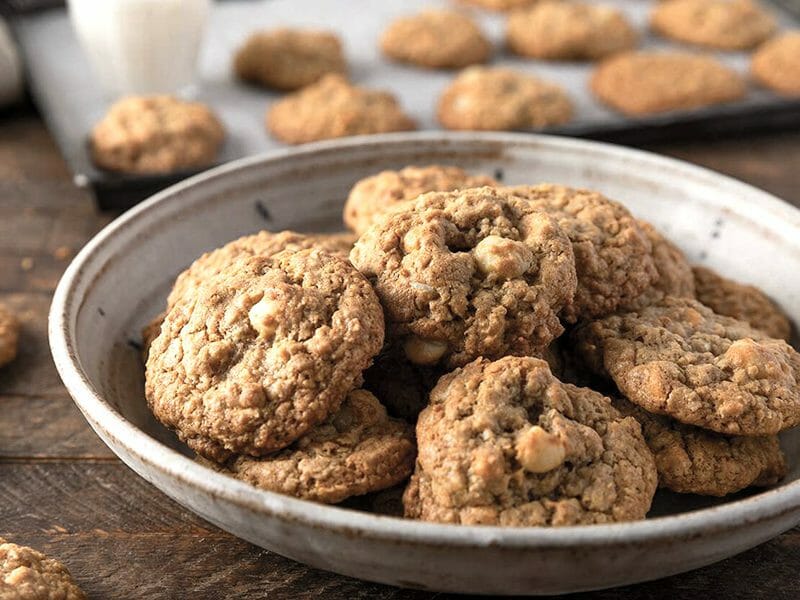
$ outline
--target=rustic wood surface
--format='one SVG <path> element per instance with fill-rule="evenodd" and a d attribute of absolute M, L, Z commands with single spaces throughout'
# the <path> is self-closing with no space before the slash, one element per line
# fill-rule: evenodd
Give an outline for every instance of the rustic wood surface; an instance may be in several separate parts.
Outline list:
<path fill-rule="evenodd" d="M 313 569 L 258 548 L 225 533 L 177 505 L 122 464 L 90 430 L 60 382 L 50 358 L 46 336 L 46 316 L 52 292 L 67 262 L 89 237 L 114 217 L 96 212 L 89 195 L 73 186 L 67 169 L 41 121 L 29 108 L 0 115 L 0 300 L 11 306 L 24 322 L 19 359 L 0 373 L 0 536 L 35 547 L 64 561 L 91 598 L 286 598 L 313 596 L 340 598 L 427 598 L 441 596 L 361 582 Z M 797 598 L 800 594 L 800 527 L 757 548 L 707 568 L 647 584 L 583 595 L 592 598 Z M 743 179 L 800 206 L 800 132 L 739 140 L 709 140 L 687 144 L 660 145 L 649 149 L 676 156 Z"/>

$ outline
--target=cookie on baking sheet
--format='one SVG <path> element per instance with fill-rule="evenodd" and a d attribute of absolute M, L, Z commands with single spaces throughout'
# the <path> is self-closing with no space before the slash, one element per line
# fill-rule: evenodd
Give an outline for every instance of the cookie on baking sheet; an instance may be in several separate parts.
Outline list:
<path fill-rule="evenodd" d="M 736 72 L 710 56 L 678 52 L 633 51 L 619 54 L 605 60 L 597 67 L 591 78 L 590 86 L 593 93 L 603 102 L 619 111 L 632 116 L 643 115 L 676 110 L 687 110 L 737 100 L 745 95 L 745 85 L 743 80 Z"/>
<path fill-rule="evenodd" d="M 791 322 L 784 312 L 767 296 L 757 287 L 740 283 L 723 277 L 711 269 L 696 265 L 693 269 L 697 299 L 718 314 L 731 317 L 747 323 L 771 337 L 788 341 L 791 335 Z"/>
<path fill-rule="evenodd" d="M 234 453 L 258 456 L 286 447 L 337 410 L 348 392 L 361 383 L 361 375 L 383 345 L 383 311 L 368 281 L 345 260 L 319 250 L 284 251 L 272 256 L 259 255 L 242 259 L 203 283 L 195 293 L 171 306 L 150 349 L 146 369 L 146 397 L 154 415 L 200 455 L 222 461 Z"/>
<path fill-rule="evenodd" d="M 751 0 L 666 0 L 657 4 L 651 15 L 650 26 L 656 32 L 666 37 L 682 42 L 726 50 L 744 50 L 753 48 L 771 36 L 776 28 L 775 19 L 756 2 Z"/>
<path fill-rule="evenodd" d="M 171 96 L 158 95 L 154 96 L 132 96 L 116 102 L 93 128 L 90 137 L 92 159 L 98 167 L 114 171 L 143 174 L 164 173 L 208 166 L 215 161 L 225 136 L 224 127 L 209 107 L 201 103 L 185 101 Z"/>
<path fill-rule="evenodd" d="M 0 368 L 14 360 L 17 356 L 19 339 L 20 325 L 18 320 L 14 314 L 0 303 Z"/>
<path fill-rule="evenodd" d="M 458 0 L 462 3 L 472 5 L 491 10 L 500 11 L 508 11 L 529 6 L 541 1 L 542 0 Z"/>
<path fill-rule="evenodd" d="M 481 358 L 442 378 L 431 395 L 431 404 L 421 413 L 417 425 L 418 457 L 415 472 L 404 496 L 405 516 L 428 521 L 513 526 L 557 526 L 628 521 L 644 518 L 649 509 L 658 483 L 653 457 L 634 418 L 623 417 L 605 397 L 595 391 L 566 384 L 553 377 L 545 361 L 527 357 L 508 357 L 492 362 Z"/>
<path fill-rule="evenodd" d="M 258 255 L 270 256 L 284 250 L 299 250 L 315 248 L 347 259 L 356 237 L 347 233 L 321 234 L 305 234 L 286 230 L 276 233 L 265 231 L 236 239 L 215 250 L 202 255 L 177 277 L 167 301 L 168 308 L 180 301 L 188 299 L 197 294 L 199 288 L 204 281 L 219 274 L 241 258 Z M 158 336 L 166 312 L 162 312 L 143 328 L 142 334 L 143 355 L 146 363 L 150 343 Z"/>
<path fill-rule="evenodd" d="M 44 600 L 84 600 L 88 597 L 78 586 L 64 565 L 32 548 L 15 544 L 0 538 L 0 599 L 7 600 L 19 599 Z"/>
<path fill-rule="evenodd" d="M 563 124 L 571 120 L 573 113 L 573 106 L 567 94 L 561 87 L 533 76 L 506 68 L 473 66 L 461 71 L 440 96 L 437 109 L 437 118 L 444 127 L 455 130 L 498 130 L 539 129 Z"/>
<path fill-rule="evenodd" d="M 321 31 L 281 28 L 273 30 L 258 32 L 251 35 L 237 52 L 234 59 L 234 71 L 240 79 L 274 89 L 292 91 L 313 83 L 325 75 L 331 73 L 346 74 L 347 66 L 341 43 L 338 37 L 331 32 Z"/>
<path fill-rule="evenodd" d="M 537 210 L 543 211 L 554 217 L 571 242 L 574 252 L 578 285 L 574 302 L 565 312 L 564 317 L 573 323 L 579 318 L 589 318 L 611 313 L 621 304 L 637 297 L 654 282 L 657 276 L 650 241 L 638 222 L 625 207 L 595 191 L 550 184 L 506 188 L 509 192 L 524 198 Z"/>
<path fill-rule="evenodd" d="M 649 223 L 639 220 L 639 226 L 651 242 L 653 260 L 657 273 L 657 277 L 651 285 L 647 287 L 643 293 L 636 297 L 627 299 L 620 303 L 620 310 L 634 311 L 659 302 L 667 296 L 695 298 L 695 280 L 692 268 L 682 251 Z"/>
<path fill-rule="evenodd" d="M 727 436 L 696 427 L 682 424 L 668 417 L 651 413 L 623 399 L 615 398 L 612 404 L 624 414 L 633 417 L 640 423 L 645 440 L 654 455 L 660 486 L 678 492 L 720 497 L 737 492 L 749 486 L 768 486 L 776 483 L 787 473 L 787 466 L 777 436 Z"/>
<path fill-rule="evenodd" d="M 349 497 L 388 488 L 407 479 L 413 470 L 416 451 L 412 426 L 403 421 L 389 417 L 380 402 L 369 392 L 359 389 L 350 392 L 337 412 L 283 450 L 265 457 L 235 456 L 217 469 L 260 488 L 323 503 L 338 503 Z"/>
<path fill-rule="evenodd" d="M 417 14 L 400 18 L 391 23 L 381 36 L 380 45 L 382 52 L 387 56 L 395 60 L 429 68 L 455 69 L 487 62 L 492 52 L 492 46 L 475 22 L 466 15 L 456 11 L 441 9 L 427 9 Z"/>
<path fill-rule="evenodd" d="M 800 355 L 784 341 L 771 338 L 741 321 L 717 314 L 693 299 L 667 297 L 660 303 L 635 312 L 618 314 L 582 325 L 572 332 L 576 351 L 589 368 L 612 379 L 626 398 L 653 413 L 664 414 L 684 423 L 731 435 L 771 435 L 800 423 Z"/>
<path fill-rule="evenodd" d="M 800 29 L 781 34 L 769 40 L 759 47 L 753 55 L 750 71 L 753 77 L 761 84 L 781 94 L 789 96 L 800 96 Z"/>
<path fill-rule="evenodd" d="M 450 192 L 430 192 L 409 203 L 407 209 L 391 213 L 376 222 L 358 239 L 350 256 L 352 263 L 372 281 L 387 315 L 387 332 L 390 339 L 402 343 L 407 357 L 416 364 L 460 366 L 480 356 L 495 358 L 508 354 L 530 355 L 544 350 L 563 330 L 557 314 L 572 302 L 576 286 L 575 265 L 571 242 L 552 217 L 535 209 L 528 201 L 502 190 L 486 187 Z"/>
<path fill-rule="evenodd" d="M 266 118 L 267 129 L 278 139 L 291 144 L 297 144 L 320 140 L 347 136 L 412 130 L 416 128 L 416 123 L 404 113 L 395 96 L 387 92 L 353 86 L 341 75 L 329 74 L 318 81 L 278 101 L 269 108 Z"/>
<path fill-rule="evenodd" d="M 625 50 L 630 50 L 638 44 L 638 34 L 622 12 L 612 6 L 574 2 L 547 1 L 535 4 L 530 8 L 513 12 L 507 21 L 506 40 L 509 47 L 516 54 L 541 59 L 568 60 L 594 60 Z"/>
<path fill-rule="evenodd" d="M 409 166 L 397 171 L 387 170 L 358 181 L 350 192 L 344 209 L 343 220 L 348 227 L 360 236 L 381 214 L 403 201 L 414 199 L 422 193 L 434 191 L 449 191 L 474 187 L 499 185 L 492 177 L 481 175 L 471 175 L 462 169 L 452 166 L 430 165 L 425 167 Z"/>

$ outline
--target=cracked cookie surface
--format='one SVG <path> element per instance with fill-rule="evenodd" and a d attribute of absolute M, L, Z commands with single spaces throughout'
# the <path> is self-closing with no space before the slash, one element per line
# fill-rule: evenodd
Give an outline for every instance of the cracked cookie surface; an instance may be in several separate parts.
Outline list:
<path fill-rule="evenodd" d="M 407 357 L 416 364 L 460 366 L 480 356 L 499 357 L 505 354 L 531 355 L 542 350 L 563 331 L 558 313 L 572 302 L 576 286 L 574 255 L 569 240 L 552 217 L 535 209 L 527 200 L 497 189 L 484 187 L 452 192 L 434 192 L 422 195 L 402 210 L 388 214 L 367 230 L 357 242 L 349 257 L 354 265 L 372 281 L 386 311 L 388 337 L 403 344 Z"/>
<path fill-rule="evenodd" d="M 16 358 L 18 350 L 20 326 L 19 322 L 15 315 L 8 309 L 0 303 L 0 367 L 4 366 L 12 361 Z"/>
<path fill-rule="evenodd" d="M 32 548 L 13 544 L 0 537 L 0 600 L 84 600 L 88 598 L 78 586 L 64 565 Z"/>
<path fill-rule="evenodd" d="M 787 467 L 777 436 L 727 436 L 696 427 L 682 424 L 666 416 L 653 414 L 621 398 L 614 398 L 613 405 L 624 414 L 634 417 L 641 425 L 644 438 L 653 454 L 659 477 L 660 486 L 678 492 L 722 497 L 739 491 L 750 486 L 768 486 L 777 483 L 786 473 Z"/>
<path fill-rule="evenodd" d="M 612 312 L 621 304 L 639 296 L 657 277 L 653 257 L 653 251 L 649 239 L 636 220 L 624 206 L 594 191 L 550 184 L 508 187 L 509 192 L 524 198 L 537 210 L 543 211 L 553 216 L 571 241 L 575 258 L 578 285 L 573 305 L 565 311 L 565 318 L 573 322 L 579 318 L 588 318 Z"/>
<path fill-rule="evenodd" d="M 246 258 L 206 281 L 192 297 L 178 302 L 169 309 L 157 338 L 152 342 L 146 368 L 146 397 L 155 416 L 200 455 L 220 461 L 235 453 L 259 456 L 285 447 L 336 411 L 348 392 L 360 383 L 362 372 L 381 348 L 383 340 L 383 312 L 368 281 L 345 260 L 315 249 Z"/>
<path fill-rule="evenodd" d="M 344 77 L 334 74 L 329 74 L 312 84 L 279 100 L 269 108 L 266 118 L 267 129 L 277 138 L 287 143 L 296 144 L 339 137 L 411 130 L 416 129 L 416 123 L 404 113 L 395 96 L 388 92 L 353 86 Z"/>
<path fill-rule="evenodd" d="M 777 305 L 757 287 L 740 283 L 726 278 L 706 267 L 694 266 L 693 270 L 697 299 L 718 314 L 731 317 L 747 323 L 771 337 L 788 341 L 791 335 L 791 323 L 789 319 Z"/>
<path fill-rule="evenodd" d="M 509 46 L 516 54 L 539 59 L 572 60 L 595 60 L 620 51 L 632 49 L 638 42 L 638 34 L 622 12 L 610 6 L 568 2 L 549 1 L 538 3 L 527 9 L 513 12 L 507 22 L 506 39 Z"/>
<path fill-rule="evenodd" d="M 556 526 L 625 521 L 645 518 L 657 486 L 655 464 L 635 419 L 622 416 L 605 396 L 588 389 L 565 384 L 554 378 L 545 362 L 538 359 L 507 357 L 494 362 L 480 359 L 442 378 L 431 395 L 431 403 L 421 414 L 417 425 L 418 455 L 416 470 L 404 496 L 405 516 L 429 521 L 512 526 Z"/>
<path fill-rule="evenodd" d="M 719 315 L 695 300 L 667 297 L 660 303 L 635 312 L 615 315 L 582 325 L 573 332 L 576 351 L 588 367 L 598 373 L 611 377 L 625 398 L 654 413 L 668 415 L 684 423 L 731 435 L 771 435 L 800 423 L 800 355 L 784 341 L 771 338 L 741 321 Z"/>
<path fill-rule="evenodd" d="M 388 488 L 406 479 L 412 472 L 416 453 L 412 426 L 400 420 L 389 417 L 380 402 L 369 392 L 359 389 L 350 392 L 337 412 L 286 448 L 274 454 L 260 458 L 238 455 L 215 469 L 260 488 L 323 503 L 338 503 L 351 496 L 356 496 Z"/>
<path fill-rule="evenodd" d="M 566 92 L 559 86 L 530 75 L 507 68 L 472 66 L 460 72 L 439 98 L 436 117 L 445 128 L 456 130 L 499 130 L 538 129 L 563 124 L 572 119 L 573 106 Z"/>
<path fill-rule="evenodd" d="M 635 116 L 678 110 L 687 110 L 737 100 L 746 94 L 744 81 L 740 75 L 713 57 L 683 52 L 632 51 L 618 54 L 601 62 L 591 77 L 590 86 L 592 91 L 602 102 L 623 113 Z"/>
<path fill-rule="evenodd" d="M 727 50 L 746 50 L 754 47 L 772 35 L 776 28 L 776 23 L 773 17 L 756 3 L 750 0 L 666 0 L 657 4 L 651 16 L 650 25 L 653 30 L 662 35 L 681 42 Z"/>
<path fill-rule="evenodd" d="M 380 45 L 384 54 L 395 60 L 429 68 L 455 69 L 486 62 L 492 53 L 492 46 L 473 20 L 464 14 L 453 10 L 427 9 L 415 15 L 402 17 L 391 23 L 381 36 Z"/>
<path fill-rule="evenodd" d="M 92 160 L 103 169 L 131 173 L 164 173 L 207 166 L 214 162 L 225 137 L 224 128 L 211 109 L 202 103 L 185 101 L 171 96 L 134 96 L 116 102 L 102 119 L 93 128 L 90 136 Z"/>
<path fill-rule="evenodd" d="M 490 177 L 482 175 L 471 175 L 462 169 L 452 166 L 431 165 L 423 167 L 409 166 L 397 171 L 387 170 L 358 181 L 351 190 L 345 205 L 343 217 L 345 224 L 359 236 L 381 215 L 401 202 L 414 199 L 423 193 L 435 191 L 451 191 L 467 188 L 498 185 L 496 181 Z"/>
<path fill-rule="evenodd" d="M 234 61 L 234 70 L 239 78 L 271 88 L 290 91 L 312 84 L 325 75 L 331 73 L 346 74 L 347 68 L 341 42 L 335 34 L 324 31 L 302 30 L 282 28 L 274 30 L 253 33 L 237 52 Z"/>

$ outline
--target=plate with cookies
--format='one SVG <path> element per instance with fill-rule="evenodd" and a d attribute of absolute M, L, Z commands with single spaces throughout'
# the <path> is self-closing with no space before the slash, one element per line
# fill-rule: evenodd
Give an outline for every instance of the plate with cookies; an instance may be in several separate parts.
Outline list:
<path fill-rule="evenodd" d="M 791 344 L 800 307 L 800 211 L 761 190 L 680 161 L 600 143 L 537 135 L 428 132 L 348 138 L 242 160 L 202 173 L 151 198 L 105 227 L 74 259 L 55 292 L 49 326 L 54 361 L 72 397 L 98 435 L 130 468 L 181 504 L 236 536 L 304 563 L 358 578 L 418 589 L 499 594 L 549 594 L 604 588 L 662 577 L 706 565 L 758 544 L 800 523 L 800 356 Z"/>

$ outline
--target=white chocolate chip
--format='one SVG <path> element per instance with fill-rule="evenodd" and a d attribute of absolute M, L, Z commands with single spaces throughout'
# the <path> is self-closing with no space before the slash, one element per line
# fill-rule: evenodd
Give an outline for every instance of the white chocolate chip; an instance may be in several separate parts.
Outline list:
<path fill-rule="evenodd" d="M 566 455 L 565 447 L 559 437 L 550 433 L 537 425 L 524 430 L 517 436 L 516 449 L 517 458 L 525 470 L 532 473 L 544 473 L 556 468 L 564 462 Z"/>
<path fill-rule="evenodd" d="M 253 305 L 248 314 L 249 320 L 253 328 L 258 332 L 261 337 L 268 339 L 274 336 L 278 326 L 282 311 L 282 303 L 276 300 L 268 298 L 265 296 L 257 303 Z"/>
<path fill-rule="evenodd" d="M 494 235 L 490 235 L 479 242 L 473 250 L 473 255 L 479 269 L 487 275 L 493 274 L 503 279 L 511 279 L 520 277 L 530 268 L 532 260 L 532 253 L 526 245 L 520 242 Z"/>
<path fill-rule="evenodd" d="M 404 351 L 408 359 L 413 363 L 423 365 L 430 365 L 434 364 L 444 355 L 448 348 L 447 344 L 443 342 L 435 340 L 430 340 L 413 336 L 406 339 L 404 343 Z"/>

